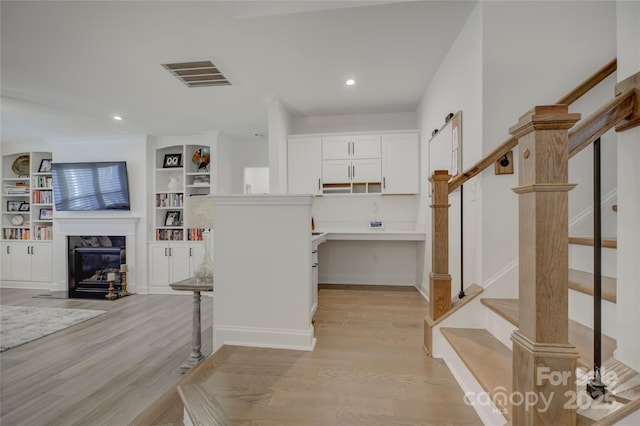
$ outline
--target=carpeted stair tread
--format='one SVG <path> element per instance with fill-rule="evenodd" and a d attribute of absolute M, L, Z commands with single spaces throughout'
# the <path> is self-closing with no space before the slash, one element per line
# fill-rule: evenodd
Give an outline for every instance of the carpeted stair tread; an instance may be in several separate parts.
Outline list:
<path fill-rule="evenodd" d="M 593 275 L 594 274 L 573 269 L 569 269 L 569 282 L 568 287 L 573 290 L 594 296 Z M 602 276 L 602 299 L 616 304 L 616 279 L 611 277 Z"/>
<path fill-rule="evenodd" d="M 569 320 L 569 340 L 577 349 L 579 353 L 579 364 L 590 369 L 593 365 L 593 330 L 573 320 Z M 488 307 L 513 325 L 517 327 L 519 323 L 519 303 L 518 299 L 500 299 L 482 298 L 481 303 Z M 612 357 L 617 345 L 616 340 L 602 334 L 602 359 L 608 359 Z"/>
<path fill-rule="evenodd" d="M 512 386 L 512 352 L 485 329 L 457 328 L 440 328 L 441 332 L 485 391 L 492 395 L 496 391 L 510 395 Z M 511 420 L 511 410 L 509 405 L 498 407 L 504 414 L 507 419 Z M 504 398 L 496 399 L 502 403 Z"/>

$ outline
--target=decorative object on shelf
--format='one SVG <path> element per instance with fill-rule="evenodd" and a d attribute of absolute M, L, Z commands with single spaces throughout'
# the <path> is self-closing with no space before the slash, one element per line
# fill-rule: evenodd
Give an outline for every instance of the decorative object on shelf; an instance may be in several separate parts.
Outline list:
<path fill-rule="evenodd" d="M 193 181 L 193 185 L 201 185 L 205 186 L 210 184 L 210 181 L 208 173 L 207 175 L 198 175 L 194 176 Z"/>
<path fill-rule="evenodd" d="M 43 173 L 47 173 L 51 172 L 51 164 L 52 160 L 50 159 L 42 159 L 39 167 L 38 172 Z"/>
<path fill-rule="evenodd" d="M 28 202 L 21 202 L 19 207 L 19 211 L 27 212 L 30 211 L 30 203 Z"/>
<path fill-rule="evenodd" d="M 39 219 L 42 220 L 51 220 L 53 217 L 53 210 L 49 208 L 42 208 L 41 210 L 40 208 Z"/>
<path fill-rule="evenodd" d="M 122 264 L 120 265 L 121 285 L 121 290 L 118 294 L 118 297 L 123 297 L 128 295 L 127 286 L 126 276 L 127 274 L 128 268 L 126 264 Z"/>
<path fill-rule="evenodd" d="M 171 176 L 169 179 L 168 187 L 169 191 L 178 192 L 182 187 L 181 178 L 177 176 Z"/>
<path fill-rule="evenodd" d="M 213 201 L 211 196 L 196 196 L 189 198 L 189 203 L 187 213 L 189 216 L 189 226 L 203 229 L 204 253 L 203 259 L 201 264 L 197 266 L 194 272 L 198 282 L 204 284 L 213 282 L 213 262 L 211 259 L 209 251 L 210 243 L 210 230 L 213 226 L 214 220 Z"/>
<path fill-rule="evenodd" d="M 23 216 L 21 215 L 16 215 L 11 218 L 11 224 L 15 226 L 19 226 L 23 224 L 24 220 Z"/>
<path fill-rule="evenodd" d="M 20 210 L 20 205 L 21 207 L 22 202 L 18 201 L 7 201 L 7 211 L 10 212 L 16 212 Z"/>
<path fill-rule="evenodd" d="M 21 155 L 15 159 L 13 163 L 11 168 L 14 173 L 19 176 L 29 176 L 29 171 L 30 159 L 29 155 Z"/>
<path fill-rule="evenodd" d="M 196 166 L 198 172 L 204 172 L 209 171 L 208 167 L 210 163 L 210 147 L 202 147 L 194 152 L 192 159 L 193 164 Z"/>
<path fill-rule="evenodd" d="M 113 272 L 111 272 L 107 274 L 107 280 L 109 283 L 108 294 L 104 297 L 109 300 L 113 300 L 117 298 L 118 297 L 115 292 L 115 287 L 114 289 L 113 282 L 114 282 L 116 278 L 116 274 Z"/>
<path fill-rule="evenodd" d="M 181 167 L 182 159 L 182 154 L 164 154 L 163 168 L 176 168 Z"/>
<path fill-rule="evenodd" d="M 172 211 L 167 211 L 165 217 L 165 226 L 180 226 L 180 220 L 181 212 L 177 210 L 176 211 L 170 210 Z"/>

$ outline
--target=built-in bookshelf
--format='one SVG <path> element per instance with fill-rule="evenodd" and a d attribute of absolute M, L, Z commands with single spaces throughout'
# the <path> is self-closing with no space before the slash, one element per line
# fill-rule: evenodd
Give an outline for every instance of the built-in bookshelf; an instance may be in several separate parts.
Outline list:
<path fill-rule="evenodd" d="M 155 149 L 155 182 L 154 205 L 155 241 L 202 241 L 202 230 L 189 227 L 188 219 L 186 215 L 189 198 L 196 196 L 207 195 L 211 193 L 211 158 L 210 147 L 198 145 L 177 145 Z"/>
<path fill-rule="evenodd" d="M 53 197 L 51 167 L 52 155 L 48 152 L 22 152 L 3 156 L 2 197 L 2 213 L 1 217 L 2 235 L 2 240 L 53 240 Z"/>

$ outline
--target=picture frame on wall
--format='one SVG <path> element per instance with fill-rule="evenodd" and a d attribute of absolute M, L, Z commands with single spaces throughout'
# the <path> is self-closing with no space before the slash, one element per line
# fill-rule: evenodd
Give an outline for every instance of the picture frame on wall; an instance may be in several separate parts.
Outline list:
<path fill-rule="evenodd" d="M 42 220 L 51 220 L 53 217 L 53 210 L 49 208 L 42 208 L 41 210 L 40 208 L 39 219 Z"/>
<path fill-rule="evenodd" d="M 180 226 L 180 221 L 181 211 L 177 210 L 170 210 L 166 212 L 165 219 L 165 226 Z"/>
<path fill-rule="evenodd" d="M 52 160 L 50 159 L 42 159 L 38 170 L 39 173 L 50 173 L 51 171 L 51 164 Z"/>
<path fill-rule="evenodd" d="M 182 167 L 182 154 L 176 153 L 178 154 L 166 154 L 164 155 L 163 168 L 175 168 Z"/>
<path fill-rule="evenodd" d="M 20 210 L 20 207 L 22 203 L 21 201 L 7 201 L 7 211 L 10 212 L 16 212 Z"/>

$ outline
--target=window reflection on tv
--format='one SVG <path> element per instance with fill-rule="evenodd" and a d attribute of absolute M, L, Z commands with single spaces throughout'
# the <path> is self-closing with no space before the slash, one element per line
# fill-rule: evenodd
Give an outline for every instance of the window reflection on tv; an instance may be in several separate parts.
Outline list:
<path fill-rule="evenodd" d="M 126 162 L 120 161 L 118 162 L 100 162 L 52 163 L 53 188 L 55 207 L 57 211 L 84 211 L 107 210 L 130 210 L 128 180 Z"/>

